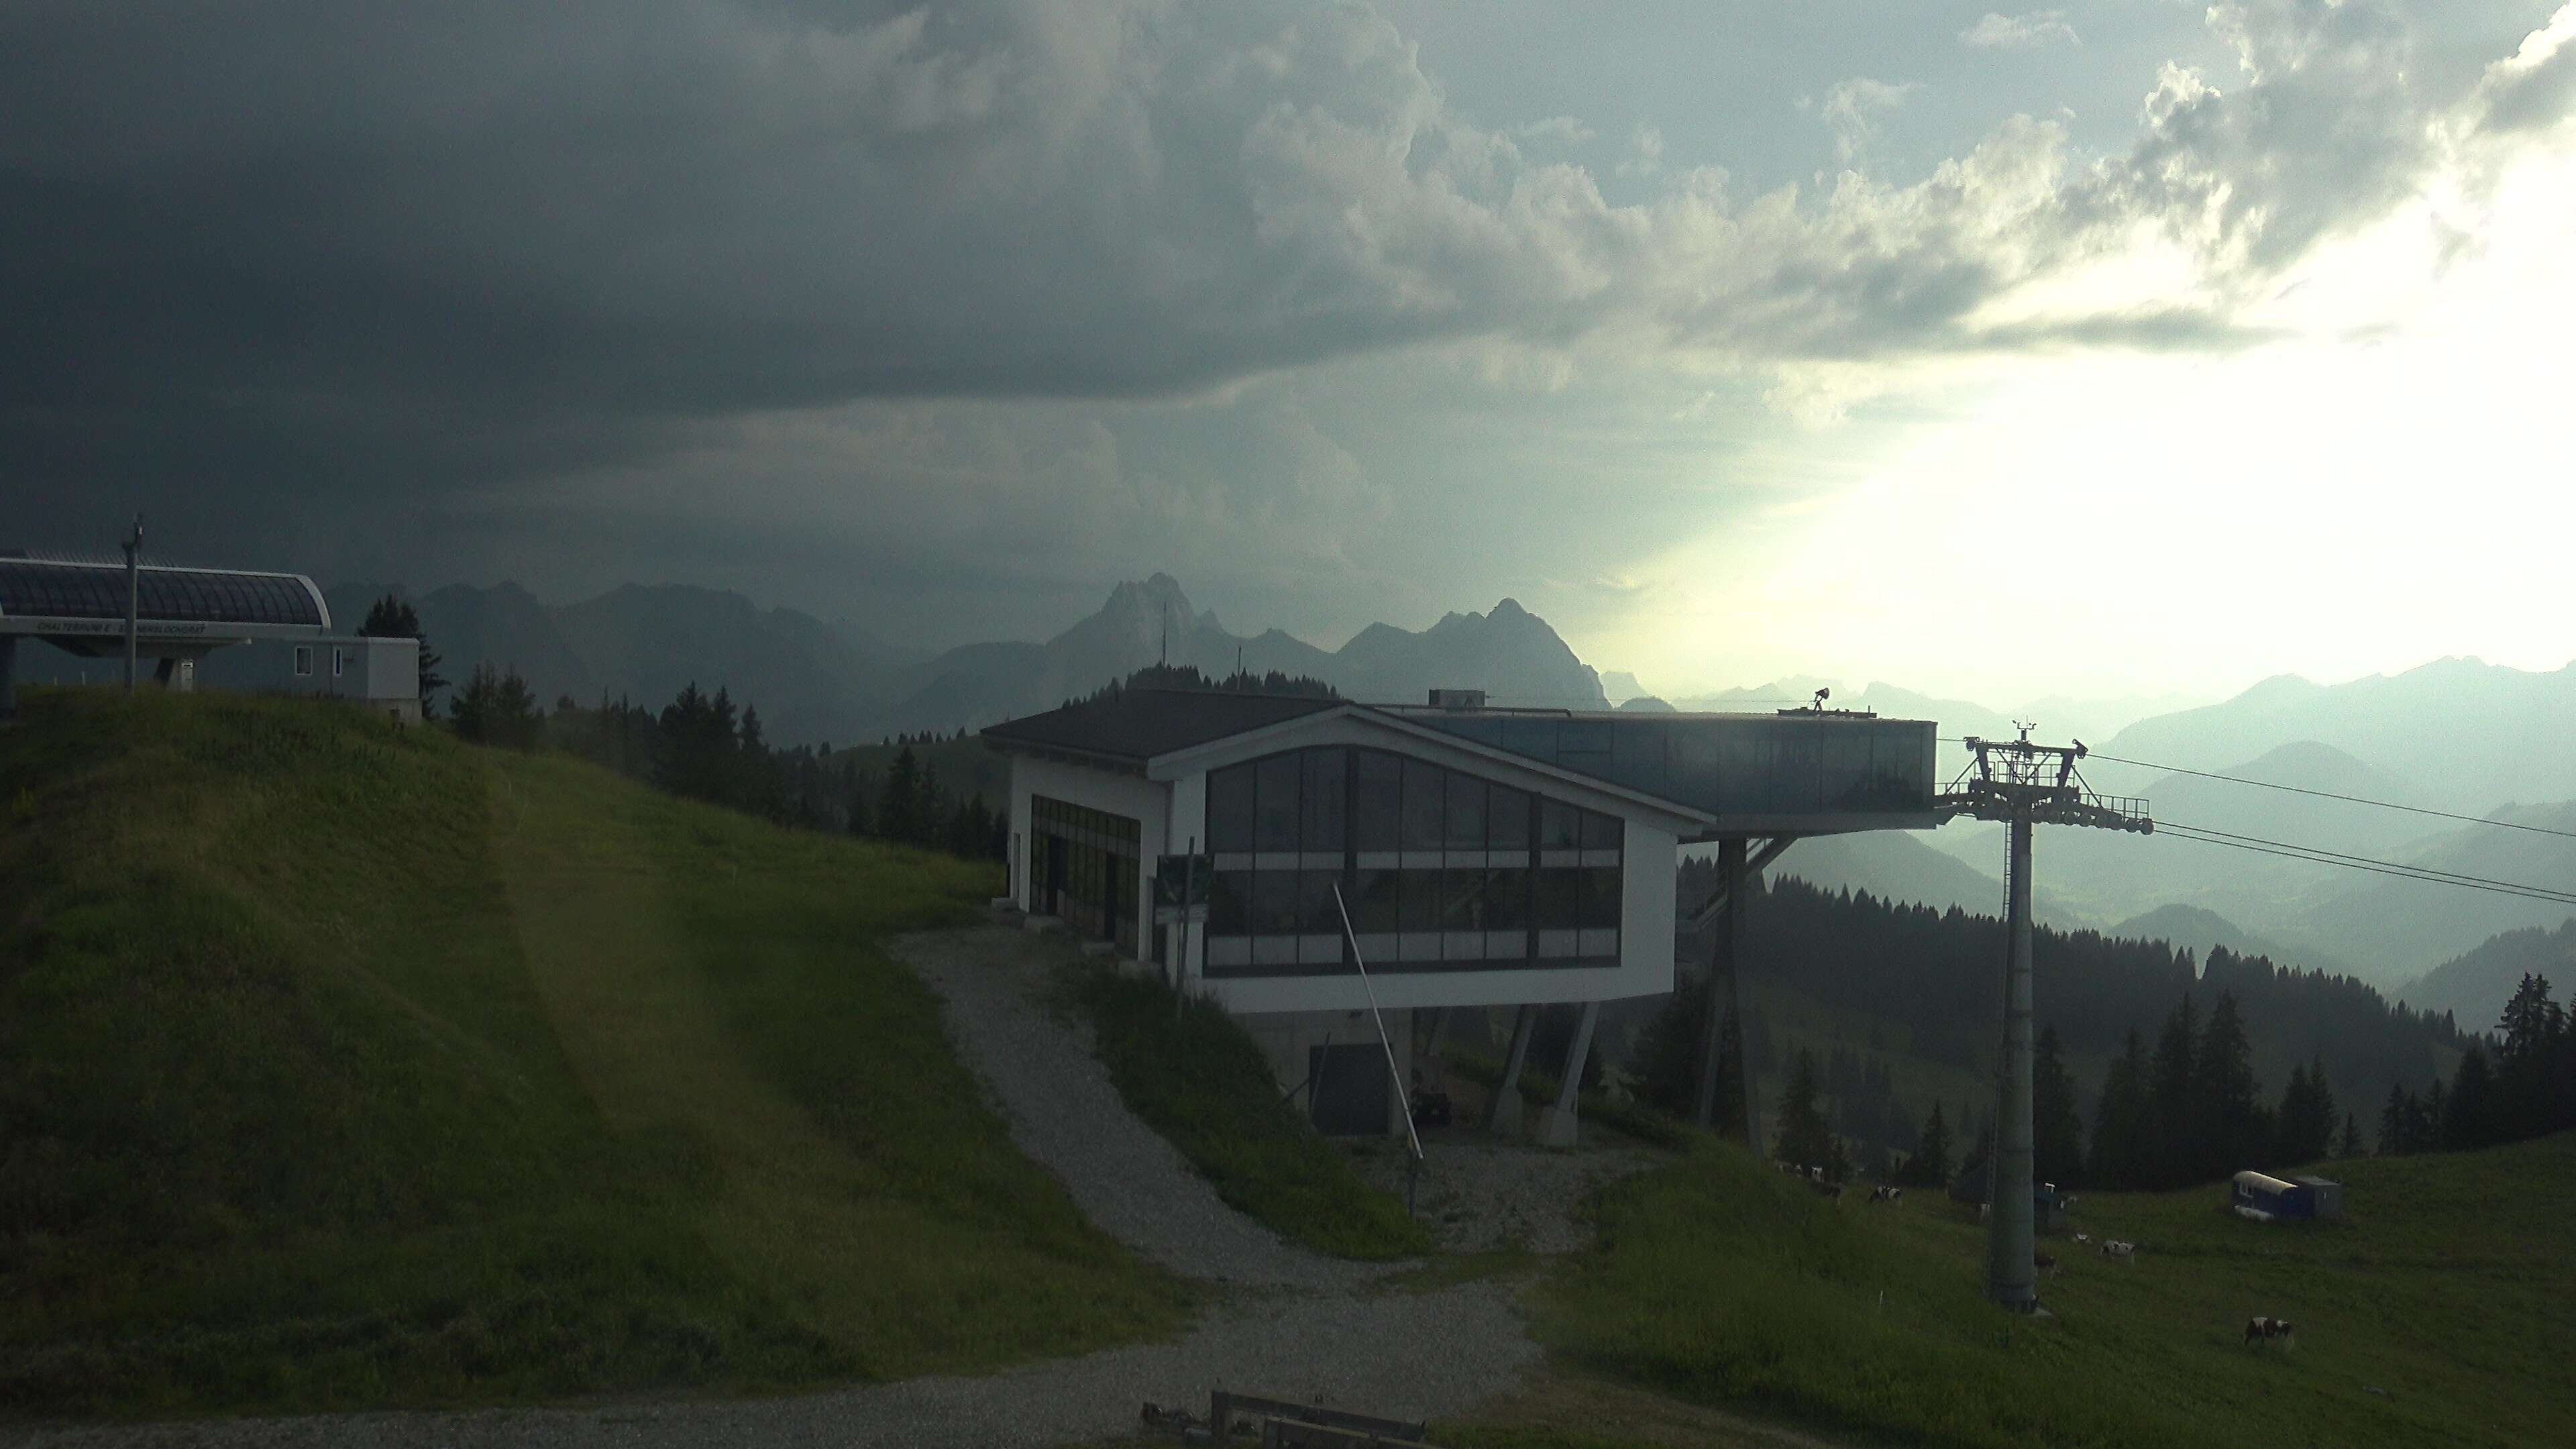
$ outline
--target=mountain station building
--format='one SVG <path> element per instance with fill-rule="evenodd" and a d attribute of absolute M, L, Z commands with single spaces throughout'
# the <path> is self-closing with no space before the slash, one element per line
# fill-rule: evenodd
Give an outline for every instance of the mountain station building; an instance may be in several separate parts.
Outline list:
<path fill-rule="evenodd" d="M 1372 989 L 1402 1069 L 1409 1071 L 1410 1012 L 1468 1007 L 1517 1007 L 1506 1077 L 1518 1075 L 1539 1006 L 1586 1006 L 1562 1079 L 1568 1087 L 1539 1123 L 1542 1140 L 1574 1139 L 1574 1089 L 1600 1003 L 1674 990 L 1677 852 L 1683 845 L 1935 825 L 1935 725 L 1822 709 L 1735 715 L 1492 708 L 1479 691 L 1435 690 L 1426 706 L 1367 705 L 1337 699 L 1207 691 L 1132 689 L 986 729 L 982 738 L 1011 757 L 1011 902 L 1234 1012 L 1261 1043 L 1284 1087 L 1310 1083 L 1319 1126 L 1346 1131 L 1400 1130 L 1370 1009 Z M 1176 901 L 1157 925 L 1157 874 L 1203 897 L 1203 910 Z M 1500 1127 L 1517 1126 L 1518 1096 L 1502 1090 Z"/>
<path fill-rule="evenodd" d="M 179 692 L 194 689 L 197 666 L 215 649 L 247 645 L 260 658 L 261 687 L 278 692 L 336 697 L 407 722 L 419 720 L 419 641 L 336 634 L 321 590 L 300 574 L 142 564 L 131 573 L 125 563 L 22 554 L 0 555 L 0 721 L 14 717 L 21 640 L 40 640 L 86 660 L 122 660 L 126 649 L 129 605 L 134 613 L 134 649 L 157 683 Z"/>

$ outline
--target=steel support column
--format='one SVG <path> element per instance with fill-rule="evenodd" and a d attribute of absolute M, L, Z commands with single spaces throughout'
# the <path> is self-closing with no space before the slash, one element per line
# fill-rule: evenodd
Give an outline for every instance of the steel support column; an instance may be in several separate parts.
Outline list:
<path fill-rule="evenodd" d="M 1542 1145 L 1557 1147 L 1575 1147 L 1579 1136 L 1579 1102 L 1580 1084 L 1596 1028 L 1600 1002 L 1596 1001 L 1583 1002 L 1577 1028 L 1568 1050 L 1559 1091 L 1553 1104 L 1541 1112 L 1538 1136 Z"/>
<path fill-rule="evenodd" d="M 1989 1295 L 2005 1307 L 2026 1311 L 2036 1305 L 2033 1092 L 2033 1015 L 2031 902 L 2032 822 L 2026 809 L 2011 819 L 2008 895 L 2008 946 L 2005 977 L 2005 1017 L 2001 1051 L 1989 1223 Z"/>
<path fill-rule="evenodd" d="M 1517 1008 L 1505 1066 L 1487 1113 L 1487 1129 L 1498 1134 L 1516 1136 L 1521 1132 L 1524 1121 L 1524 1107 L 1518 1087 L 1539 1010 L 1535 1005 L 1523 1005 Z"/>

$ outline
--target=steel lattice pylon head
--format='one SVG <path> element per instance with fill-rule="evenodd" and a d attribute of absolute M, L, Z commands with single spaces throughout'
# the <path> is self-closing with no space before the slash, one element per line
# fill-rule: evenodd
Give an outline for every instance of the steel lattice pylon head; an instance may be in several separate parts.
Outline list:
<path fill-rule="evenodd" d="M 2086 751 L 2080 741 L 2070 747 L 2038 744 L 2028 740 L 2026 727 L 2022 739 L 1996 742 L 1969 736 L 1965 741 L 1973 759 L 1935 804 L 1947 815 L 2008 822 L 2016 819 L 2145 833 L 2154 831 L 2146 800 L 2140 798 L 2099 796 L 2090 790 L 2075 767 Z"/>

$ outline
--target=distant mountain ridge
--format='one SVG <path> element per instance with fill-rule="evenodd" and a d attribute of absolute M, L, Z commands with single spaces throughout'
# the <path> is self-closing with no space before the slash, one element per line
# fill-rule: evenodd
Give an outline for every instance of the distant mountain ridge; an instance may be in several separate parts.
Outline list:
<path fill-rule="evenodd" d="M 1226 630 L 1213 611 L 1195 611 L 1176 579 L 1158 574 L 1112 588 L 1102 608 L 1041 643 L 1002 641 L 964 645 L 931 656 L 792 609 L 759 607 L 739 593 L 692 586 L 629 584 L 569 605 L 548 605 L 517 584 L 450 585 L 416 595 L 398 585 L 347 583 L 324 591 L 335 621 L 354 629 L 374 601 L 390 592 L 413 601 L 447 678 L 460 681 L 481 662 L 518 670 L 541 700 L 593 703 L 603 694 L 657 707 L 692 682 L 757 706 L 773 743 L 853 742 L 892 733 L 970 729 L 1054 707 L 1162 659 L 1221 676 L 1242 669 L 1319 677 L 1349 698 L 1418 703 L 1432 686 L 1484 689 L 1495 701 L 1606 708 L 1598 679 L 1546 622 L 1507 597 L 1486 613 L 1449 613 L 1422 632 L 1374 623 L 1337 650 L 1324 650 L 1277 629 L 1242 637 Z M 203 677 L 217 688 L 257 684 L 257 664 L 218 652 Z"/>
<path fill-rule="evenodd" d="M 2464 1030 L 2487 1031 L 2496 1029 L 2505 1007 L 2526 973 L 2541 976 L 2550 981 L 2553 996 L 2563 996 L 2570 985 L 2576 985 L 2576 920 L 2569 920 L 2552 929 L 2529 927 L 2498 934 L 2472 950 L 2450 960 L 2395 993 L 2419 1010 L 2451 1013 Z"/>
<path fill-rule="evenodd" d="M 1506 597 L 1487 613 L 1450 613 L 1419 633 L 1383 623 L 1370 624 L 1337 650 L 1326 650 L 1274 628 L 1249 637 L 1228 632 L 1213 611 L 1195 611 L 1177 580 L 1161 573 L 1115 587 L 1101 610 L 1042 643 L 974 644 L 950 650 L 901 675 L 908 688 L 882 715 L 882 729 L 947 731 L 1043 711 L 1160 660 L 1219 676 L 1242 670 L 1313 676 L 1358 701 L 1419 703 L 1433 686 L 1482 689 L 1496 702 L 1606 708 L 1600 682 L 1546 622 Z"/>

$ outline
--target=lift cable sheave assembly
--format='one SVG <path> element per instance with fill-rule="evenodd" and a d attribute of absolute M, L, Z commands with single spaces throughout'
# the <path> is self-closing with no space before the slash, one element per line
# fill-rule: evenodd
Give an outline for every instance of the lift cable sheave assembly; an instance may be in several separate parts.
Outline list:
<path fill-rule="evenodd" d="M 1997 821 L 2010 828 L 2006 883 L 2008 922 L 1995 1148 L 1990 1161 L 1988 1293 L 1997 1303 L 2024 1313 L 2036 1308 L 2032 965 L 2032 825 L 2043 823 L 2151 834 L 2155 827 L 2144 799 L 2095 795 L 2076 770 L 2087 750 L 2080 740 L 2067 747 L 2032 743 L 2030 725 L 2021 725 L 2018 740 L 1965 739 L 1972 760 L 1936 804 L 1945 815 Z"/>

